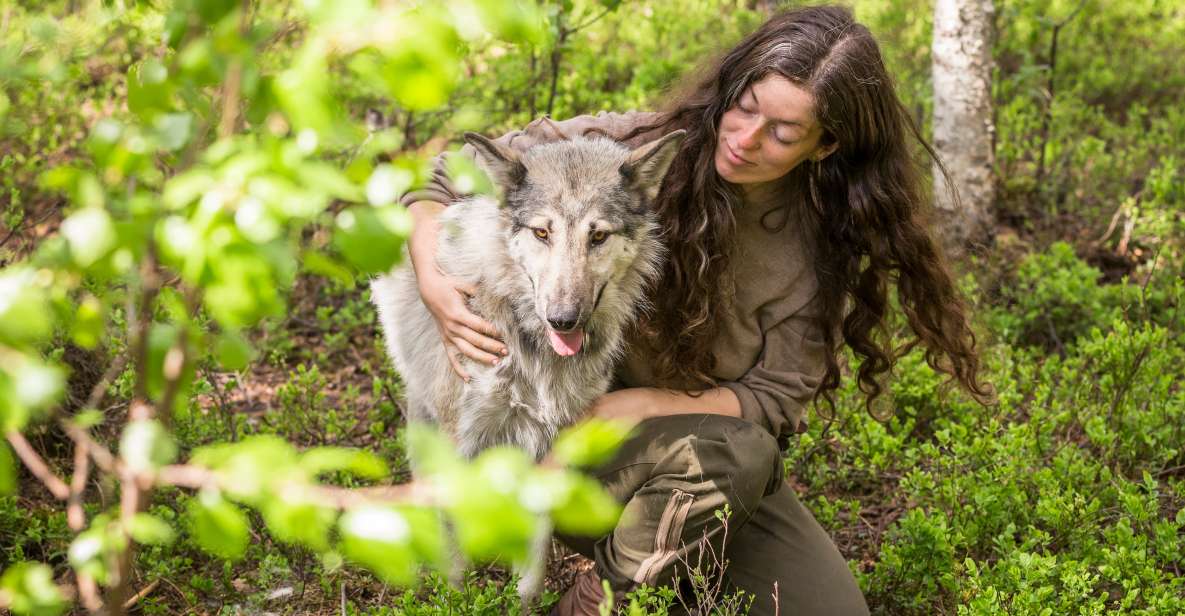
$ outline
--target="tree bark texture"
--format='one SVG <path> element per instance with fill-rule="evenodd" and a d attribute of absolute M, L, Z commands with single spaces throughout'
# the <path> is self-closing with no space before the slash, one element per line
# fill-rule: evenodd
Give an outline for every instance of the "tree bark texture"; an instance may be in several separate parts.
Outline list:
<path fill-rule="evenodd" d="M 992 63 L 991 46 L 994 7 L 991 0 L 935 0 L 932 52 L 932 71 L 934 98 L 933 139 L 939 158 L 947 165 L 958 199 L 947 184 L 938 166 L 934 166 L 934 192 L 944 241 L 948 250 L 956 255 L 962 254 L 968 246 L 985 242 L 990 232 L 995 194 L 991 78 Z"/>

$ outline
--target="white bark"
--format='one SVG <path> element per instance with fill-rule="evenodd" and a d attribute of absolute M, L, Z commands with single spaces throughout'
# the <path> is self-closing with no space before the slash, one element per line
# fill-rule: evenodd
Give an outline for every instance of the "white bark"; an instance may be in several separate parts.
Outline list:
<path fill-rule="evenodd" d="M 959 254 L 968 244 L 984 241 L 992 220 L 991 215 L 995 193 L 991 81 L 992 59 L 991 52 L 993 5 L 991 0 L 935 0 L 932 54 L 932 70 L 934 97 L 933 124 L 933 141 L 939 157 L 947 166 L 962 202 L 960 207 L 936 164 L 934 168 L 934 193 L 948 249 Z"/>

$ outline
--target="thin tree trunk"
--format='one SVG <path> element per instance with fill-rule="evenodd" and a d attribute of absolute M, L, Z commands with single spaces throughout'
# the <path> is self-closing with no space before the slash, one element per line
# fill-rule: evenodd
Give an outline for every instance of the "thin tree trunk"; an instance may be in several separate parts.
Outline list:
<path fill-rule="evenodd" d="M 947 167 L 954 190 L 947 183 L 938 165 L 934 166 L 934 194 L 943 224 L 942 231 L 947 250 L 959 256 L 968 246 L 985 242 L 991 227 L 995 191 L 993 138 L 994 132 L 991 97 L 991 46 L 994 9 L 991 0 L 935 0 L 932 69 L 934 93 L 933 138 L 937 153 Z"/>

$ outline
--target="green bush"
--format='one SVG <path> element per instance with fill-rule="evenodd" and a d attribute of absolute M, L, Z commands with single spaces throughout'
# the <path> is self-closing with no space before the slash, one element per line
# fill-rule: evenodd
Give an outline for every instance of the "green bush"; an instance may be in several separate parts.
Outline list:
<path fill-rule="evenodd" d="M 1104 285 L 1100 283 L 1101 272 L 1078 258 L 1072 246 L 1065 242 L 1056 242 L 1044 253 L 1033 253 L 1023 259 L 1013 278 L 1006 281 L 1000 292 L 1003 305 L 992 314 L 993 331 L 1008 341 L 1018 344 L 1039 346 L 1050 349 L 1064 349 L 1096 327 L 1108 325 L 1119 312 L 1124 300 L 1133 301 L 1129 287 L 1121 285 Z"/>
<path fill-rule="evenodd" d="M 374 461 L 335 448 L 355 446 L 386 461 L 392 480 L 407 476 L 400 380 L 385 361 L 363 286 L 366 270 L 381 269 L 397 255 L 407 220 L 384 198 L 425 176 L 424 160 L 470 129 L 498 135 L 549 111 L 558 118 L 601 110 L 656 109 L 667 102 L 663 89 L 760 22 L 772 3 L 707 0 L 461 2 L 471 13 L 448 12 L 431 2 L 405 21 L 381 22 L 371 2 L 255 3 L 245 30 L 236 2 L 137 3 L 56 1 L 0 8 L 0 423 L 19 427 L 67 481 L 73 443 L 60 420 L 71 420 L 117 453 L 130 401 L 139 395 L 163 407 L 168 431 L 138 423 L 127 448 L 143 464 L 197 456 L 220 468 L 244 459 L 330 487 L 367 485 Z M 785 460 L 800 497 L 837 540 L 877 614 L 1185 614 L 1185 392 L 1185 282 L 1185 141 L 1184 12 L 1166 1 L 997 0 L 994 84 L 999 225 L 1002 278 L 970 267 L 963 285 L 974 297 L 986 376 L 998 389 L 999 405 L 984 409 L 949 387 L 916 350 L 900 359 L 879 403 L 894 416 L 883 424 L 868 417 L 849 374 L 837 394 L 837 423 L 828 427 L 815 416 Z M 166 579 L 137 605 L 144 613 L 306 611 L 347 598 L 346 614 L 502 613 L 519 608 L 509 573 L 488 569 L 467 573 L 458 588 L 429 573 L 418 590 L 388 590 L 385 580 L 406 580 L 406 563 L 343 536 L 320 507 L 277 507 L 225 486 L 204 500 L 200 491 L 161 487 L 128 530 L 116 525 L 118 478 L 97 475 L 84 510 L 89 528 L 72 531 L 60 504 L 22 472 L 7 445 L 0 446 L 0 595 L 21 613 L 65 610 L 54 581 L 72 580 L 71 543 L 114 554 L 125 531 L 136 541 L 136 570 L 145 581 Z M 930 11 L 913 3 L 858 0 L 850 4 L 878 38 L 906 106 L 924 129 L 930 110 Z M 145 358 L 115 373 L 97 409 L 81 409 L 96 378 L 116 359 L 138 355 L 137 324 L 147 327 Z M 221 121 L 232 68 L 238 69 L 242 120 L 221 136 Z M 640 592 L 635 613 L 666 614 L 676 600 L 666 589 Z M 141 311 L 149 245 L 166 283 Z M 372 46 L 363 36 L 373 24 L 397 26 L 398 37 Z M 165 357 L 186 350 L 184 369 L 166 374 Z M 523 520 L 463 503 L 480 518 Z M 98 560 L 75 547 L 77 566 L 92 569 Z M 490 552 L 488 537 L 469 535 L 474 547 Z M 486 472 L 515 464 L 495 455 Z M 177 389 L 175 404 L 163 406 L 170 381 Z M 426 538 L 434 527 L 409 511 Z M 390 522 L 388 510 L 367 513 Z"/>

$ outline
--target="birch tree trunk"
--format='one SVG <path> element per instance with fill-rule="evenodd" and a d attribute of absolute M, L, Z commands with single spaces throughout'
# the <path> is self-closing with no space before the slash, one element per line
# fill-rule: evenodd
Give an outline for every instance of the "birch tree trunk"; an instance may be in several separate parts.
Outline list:
<path fill-rule="evenodd" d="M 948 251 L 957 256 L 963 254 L 967 246 L 986 242 L 991 226 L 995 186 L 993 170 L 994 160 L 994 130 L 991 100 L 991 52 L 993 5 L 991 0 L 935 0 L 932 52 L 933 102 L 933 141 L 939 157 L 947 166 L 959 198 L 950 190 L 938 166 L 934 165 L 934 191 L 944 242 Z"/>

